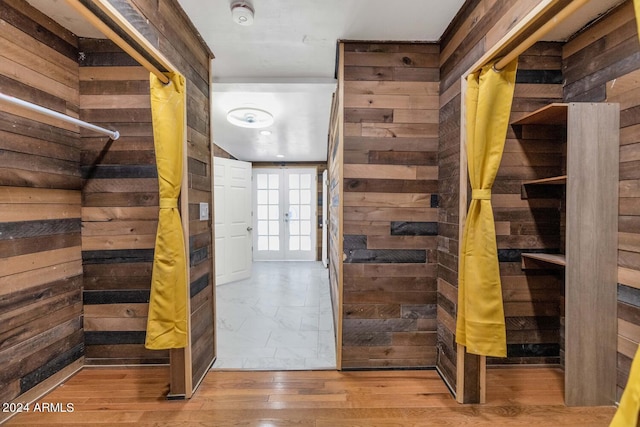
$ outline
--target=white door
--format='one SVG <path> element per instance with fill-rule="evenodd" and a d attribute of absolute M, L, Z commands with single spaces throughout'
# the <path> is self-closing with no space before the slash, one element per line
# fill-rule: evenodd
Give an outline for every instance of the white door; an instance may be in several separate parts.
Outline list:
<path fill-rule="evenodd" d="M 218 285 L 251 277 L 252 253 L 251 188 L 251 163 L 215 157 L 214 162 L 214 192 L 215 226 L 215 254 L 216 284 Z"/>
<path fill-rule="evenodd" d="M 254 247 L 253 256 L 255 260 L 317 260 L 316 242 L 317 204 L 317 177 L 315 168 L 299 168 L 283 169 L 255 168 L 253 172 L 255 189 L 254 194 Z"/>
<path fill-rule="evenodd" d="M 321 260 L 325 268 L 328 268 L 328 262 L 329 264 L 328 255 L 328 171 L 324 169 L 322 177 L 322 248 L 321 252 L 322 256 Z"/>

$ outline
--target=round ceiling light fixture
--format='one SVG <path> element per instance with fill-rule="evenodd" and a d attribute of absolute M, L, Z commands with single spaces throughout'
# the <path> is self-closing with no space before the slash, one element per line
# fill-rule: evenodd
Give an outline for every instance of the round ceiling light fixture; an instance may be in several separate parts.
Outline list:
<path fill-rule="evenodd" d="M 231 10 L 233 19 L 237 24 L 245 26 L 249 26 L 253 24 L 254 18 L 254 10 L 250 4 L 244 1 L 238 1 L 231 4 Z"/>
<path fill-rule="evenodd" d="M 273 115 L 267 111 L 261 109 L 248 107 L 243 107 L 239 108 L 233 109 L 227 113 L 227 120 L 232 124 L 236 126 L 248 128 L 262 128 L 270 126 L 274 123 Z"/>

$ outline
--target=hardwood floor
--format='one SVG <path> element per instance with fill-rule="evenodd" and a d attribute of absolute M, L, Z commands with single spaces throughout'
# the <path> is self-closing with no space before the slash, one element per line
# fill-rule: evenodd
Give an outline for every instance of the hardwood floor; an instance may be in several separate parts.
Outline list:
<path fill-rule="evenodd" d="M 100 425 L 148 427 L 216 426 L 315 426 L 319 427 L 442 426 L 607 426 L 614 413 L 614 407 L 568 408 L 563 405 L 563 383 L 561 371 L 547 368 L 488 369 L 487 405 L 461 405 L 456 403 L 435 371 L 383 371 L 339 372 L 333 371 L 245 372 L 215 371 L 208 374 L 195 396 L 190 401 L 165 401 L 164 396 L 168 389 L 168 369 L 155 367 L 148 368 L 85 369 L 38 402 L 73 404 L 73 412 L 61 413 L 34 412 L 33 403 L 30 412 L 16 415 L 5 425 L 34 427 Z"/>

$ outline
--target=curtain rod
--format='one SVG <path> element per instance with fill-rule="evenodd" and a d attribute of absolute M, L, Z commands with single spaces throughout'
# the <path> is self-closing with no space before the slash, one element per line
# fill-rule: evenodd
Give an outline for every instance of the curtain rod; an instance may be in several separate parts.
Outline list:
<path fill-rule="evenodd" d="M 501 70 L 527 50 L 578 9 L 590 1 L 591 0 L 574 0 L 544 24 L 506 55 L 495 64 L 495 70 Z"/>
<path fill-rule="evenodd" d="M 66 122 L 71 123 L 90 130 L 108 135 L 113 140 L 117 140 L 120 136 L 119 132 L 100 127 L 95 125 L 69 116 L 58 112 L 20 99 L 1 93 L 0 94 L 0 100 L 44 115 L 62 120 Z"/>

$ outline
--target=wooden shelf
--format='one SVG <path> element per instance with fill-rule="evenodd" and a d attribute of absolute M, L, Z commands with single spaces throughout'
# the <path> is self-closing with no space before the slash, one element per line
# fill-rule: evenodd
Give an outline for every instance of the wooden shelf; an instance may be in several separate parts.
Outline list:
<path fill-rule="evenodd" d="M 525 181 L 521 184 L 525 185 L 559 185 L 566 184 L 567 179 L 567 175 L 560 176 L 552 177 L 542 179 Z"/>
<path fill-rule="evenodd" d="M 526 181 L 523 182 L 521 188 L 521 199 L 540 198 L 557 198 L 563 196 L 562 188 L 560 186 L 567 183 L 567 175 L 563 175 L 561 176 L 551 177 L 542 179 Z"/>
<path fill-rule="evenodd" d="M 522 253 L 522 268 L 532 268 L 526 264 L 526 260 L 529 259 L 538 261 L 542 261 L 546 263 L 553 264 L 559 266 L 566 266 L 565 254 L 557 254 L 535 253 Z"/>
<path fill-rule="evenodd" d="M 523 199 L 540 199 L 559 198 L 566 210 L 561 219 L 559 231 L 564 233 L 564 240 L 559 236 L 566 255 L 555 253 L 521 253 L 521 268 L 527 271 L 554 272 L 556 277 L 564 276 L 564 337 L 565 405 L 570 406 L 610 405 L 615 402 L 616 392 L 615 375 L 610 374 L 616 370 L 616 309 L 617 303 L 616 286 L 618 206 L 619 134 L 620 125 L 618 104 L 581 102 L 564 104 L 554 103 L 511 122 L 524 128 L 514 130 L 525 141 L 541 140 L 563 142 L 566 155 L 566 170 L 571 178 L 561 176 L 525 181 L 521 187 Z M 556 252 L 558 246 L 555 242 L 547 251 Z M 523 144 L 523 150 L 527 150 L 529 144 Z M 589 317 L 584 315 L 586 309 L 590 311 Z M 543 219 L 534 214 L 534 220 Z"/>
<path fill-rule="evenodd" d="M 515 125 L 544 124 L 551 125 L 563 125 L 567 123 L 568 104 L 564 103 L 553 103 L 526 115 L 510 124 Z"/>

